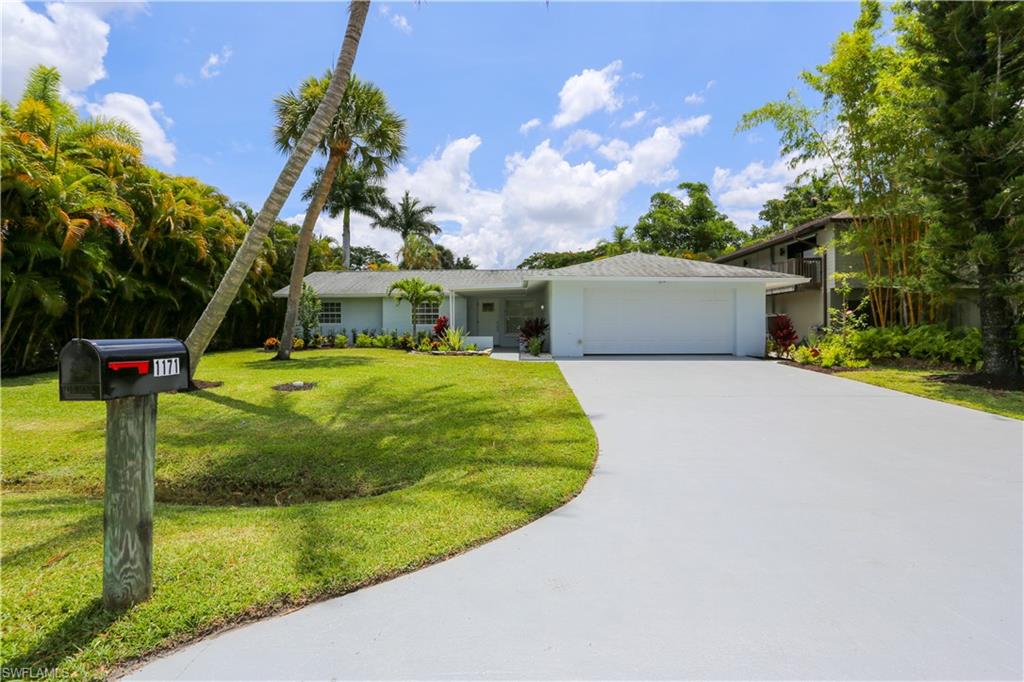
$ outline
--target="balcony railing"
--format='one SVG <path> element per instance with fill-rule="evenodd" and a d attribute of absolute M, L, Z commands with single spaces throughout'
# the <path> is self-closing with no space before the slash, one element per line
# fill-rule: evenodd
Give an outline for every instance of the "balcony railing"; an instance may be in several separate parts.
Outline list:
<path fill-rule="evenodd" d="M 771 264 L 769 268 L 773 271 L 810 278 L 810 282 L 799 286 L 798 288 L 820 288 L 822 277 L 822 259 L 819 257 L 811 257 L 807 258 L 793 258 Z"/>

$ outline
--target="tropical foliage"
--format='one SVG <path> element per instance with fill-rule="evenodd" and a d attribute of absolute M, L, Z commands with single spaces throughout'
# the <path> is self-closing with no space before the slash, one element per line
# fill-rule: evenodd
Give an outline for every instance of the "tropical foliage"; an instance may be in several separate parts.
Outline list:
<path fill-rule="evenodd" d="M 422 303 L 440 303 L 444 296 L 442 287 L 434 283 L 428 283 L 418 277 L 399 279 L 392 283 L 386 294 L 395 300 L 397 305 L 406 300 L 411 305 L 411 319 L 412 329 L 416 329 L 416 310 Z"/>
<path fill-rule="evenodd" d="M 2 103 L 2 194 L 3 370 L 16 373 L 53 366 L 59 348 L 72 337 L 185 336 L 204 308 L 247 231 L 252 211 L 195 179 L 171 176 L 143 165 L 138 134 L 123 122 L 101 118 L 83 119 L 59 96 L 60 74 L 54 69 L 39 66 L 31 73 L 22 99 L 14 106 Z M 221 347 L 254 342 L 267 335 L 276 309 L 270 293 L 284 283 L 276 275 L 295 246 L 292 227 L 278 223 L 264 240 L 214 345 Z"/>

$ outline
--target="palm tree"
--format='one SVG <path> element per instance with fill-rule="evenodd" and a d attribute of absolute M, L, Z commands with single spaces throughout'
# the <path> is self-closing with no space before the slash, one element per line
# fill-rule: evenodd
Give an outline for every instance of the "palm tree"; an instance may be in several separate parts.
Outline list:
<path fill-rule="evenodd" d="M 330 217 L 335 218 L 341 214 L 343 218 L 343 254 L 342 265 L 346 270 L 351 267 L 350 222 L 352 212 L 374 219 L 378 216 L 378 212 L 389 205 L 383 185 L 365 168 L 344 164 L 338 171 L 323 209 Z M 323 169 L 317 169 L 314 184 L 309 187 L 303 195 L 304 200 L 311 199 L 320 181 Z"/>
<path fill-rule="evenodd" d="M 190 356 L 190 368 L 193 376 L 205 351 L 241 288 L 254 262 L 264 247 L 264 240 L 273 226 L 283 205 L 316 147 L 322 144 L 341 103 L 349 78 L 370 4 L 369 0 L 350 1 L 348 25 L 337 63 L 327 90 L 298 140 L 293 144 L 291 153 L 272 190 L 228 268 L 217 289 L 186 341 Z"/>
<path fill-rule="evenodd" d="M 306 271 L 309 246 L 316 223 L 328 197 L 340 167 L 348 165 L 356 166 L 374 178 L 382 178 L 404 153 L 404 120 L 392 111 L 383 92 L 372 84 L 350 76 L 341 104 L 318 146 L 320 152 L 327 155 L 327 161 L 319 177 L 319 183 L 310 196 L 310 203 L 306 211 L 294 261 L 284 325 L 276 359 L 289 360 L 302 282 Z M 274 100 L 278 121 L 274 131 L 276 146 L 283 151 L 290 151 L 302 134 L 330 86 L 332 75 L 328 73 L 321 78 L 311 77 L 303 82 L 297 93 L 290 91 Z M 350 236 L 346 225 L 343 243 L 346 263 L 350 262 Z"/>
<path fill-rule="evenodd" d="M 441 232 L 441 228 L 429 219 L 436 207 L 432 205 L 421 204 L 419 199 L 411 197 L 408 189 L 397 206 L 390 203 L 372 224 L 373 227 L 398 232 L 404 241 L 412 235 L 416 235 L 428 238 Z"/>
<path fill-rule="evenodd" d="M 416 330 L 416 310 L 422 303 L 440 303 L 444 297 L 443 289 L 439 284 L 425 282 L 423 279 L 416 277 L 397 280 L 392 283 L 386 294 L 395 299 L 397 305 L 404 300 L 409 302 L 411 307 L 411 327 L 414 334 Z"/>
<path fill-rule="evenodd" d="M 440 269 L 442 265 L 442 255 L 435 244 L 429 238 L 416 234 L 410 234 L 405 240 L 397 255 L 400 269 Z"/>

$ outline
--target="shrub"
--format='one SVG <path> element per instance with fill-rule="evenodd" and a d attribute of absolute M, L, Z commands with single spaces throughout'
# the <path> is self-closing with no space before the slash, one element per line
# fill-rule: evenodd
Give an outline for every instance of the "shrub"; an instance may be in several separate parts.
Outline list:
<path fill-rule="evenodd" d="M 428 338 L 422 338 L 417 349 L 421 352 L 430 352 L 432 349 L 432 341 Z"/>
<path fill-rule="evenodd" d="M 345 348 L 349 345 L 348 342 L 348 338 L 346 334 L 340 334 L 335 337 L 333 346 L 336 348 Z"/>
<path fill-rule="evenodd" d="M 363 332 L 358 334 L 355 341 L 355 346 L 359 348 L 369 348 L 374 347 L 374 339 L 367 333 Z"/>
<path fill-rule="evenodd" d="M 380 348 L 390 348 L 394 343 L 394 337 L 390 334 L 381 334 L 373 339 L 373 346 Z"/>
<path fill-rule="evenodd" d="M 325 345 L 326 341 L 325 337 L 318 333 L 313 335 L 310 345 L 311 348 L 319 348 Z"/>
<path fill-rule="evenodd" d="M 788 356 L 793 347 L 799 342 L 799 337 L 788 315 L 779 315 L 774 317 L 769 331 L 770 337 L 774 345 L 774 349 L 780 356 Z"/>
<path fill-rule="evenodd" d="M 549 328 L 548 323 L 541 317 L 527 319 L 523 322 L 518 331 L 520 339 L 524 342 L 528 343 L 530 339 L 543 337 L 547 332 Z"/>
<path fill-rule="evenodd" d="M 404 333 L 397 337 L 396 338 L 396 346 L 400 349 L 408 351 L 414 349 L 416 345 L 416 340 L 412 334 Z"/>
<path fill-rule="evenodd" d="M 981 334 L 978 328 L 963 328 L 947 329 L 939 325 L 919 325 L 914 327 L 892 327 L 863 329 L 851 334 L 850 343 L 856 358 L 866 360 L 895 359 L 909 357 L 928 362 L 947 362 L 976 368 L 981 362 Z"/>
<path fill-rule="evenodd" d="M 437 319 L 433 327 L 433 334 L 439 338 L 443 337 L 449 326 L 449 317 L 442 315 L 437 318 Z"/>
<path fill-rule="evenodd" d="M 446 350 L 459 351 L 463 350 L 465 342 L 465 331 L 461 328 L 447 328 L 441 340 L 443 346 Z"/>
<path fill-rule="evenodd" d="M 542 351 L 543 343 L 543 336 L 535 336 L 527 339 L 527 347 L 530 354 L 534 356 L 539 356 Z"/>
<path fill-rule="evenodd" d="M 476 351 L 479 349 L 478 348 L 477 344 L 469 344 L 465 347 L 467 351 Z"/>
<path fill-rule="evenodd" d="M 311 338 L 314 329 L 319 323 L 319 316 L 322 308 L 322 304 L 320 299 L 313 288 L 308 283 L 303 283 L 299 301 L 299 305 L 297 313 L 298 323 L 302 331 L 303 339 L 308 342 Z"/>
<path fill-rule="evenodd" d="M 303 339 L 299 337 L 294 337 L 292 344 L 292 350 L 302 350 L 305 346 Z"/>
<path fill-rule="evenodd" d="M 263 345 L 264 349 L 268 351 L 275 351 L 279 348 L 280 342 L 276 337 L 270 337 L 265 340 Z"/>
<path fill-rule="evenodd" d="M 816 359 L 814 354 L 812 352 L 812 348 L 808 346 L 797 346 L 792 353 L 792 359 L 799 364 L 814 364 Z"/>

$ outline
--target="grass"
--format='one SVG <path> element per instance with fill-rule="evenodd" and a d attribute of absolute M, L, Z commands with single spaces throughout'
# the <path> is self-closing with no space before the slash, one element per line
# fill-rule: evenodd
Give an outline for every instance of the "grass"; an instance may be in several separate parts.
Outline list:
<path fill-rule="evenodd" d="M 1024 392 L 997 390 L 961 384 L 954 384 L 930 379 L 938 374 L 948 374 L 948 372 L 932 369 L 874 368 L 865 370 L 841 372 L 838 376 L 923 397 L 959 405 L 1012 418 L 1024 420 Z"/>
<path fill-rule="evenodd" d="M 369 584 L 435 561 L 516 528 L 561 505 L 583 488 L 596 456 L 596 439 L 588 421 L 555 364 L 499 362 L 485 358 L 408 355 L 397 351 L 351 349 L 300 353 L 292 363 L 270 363 L 268 354 L 240 350 L 207 356 L 196 378 L 223 381 L 221 388 L 159 397 L 153 599 L 119 614 L 107 613 L 99 604 L 102 580 L 102 505 L 104 405 L 96 402 L 58 403 L 55 374 L 3 380 L 2 598 L 2 666 L 58 669 L 59 673 L 96 679 L 129 661 L 239 621 Z M 277 392 L 270 386 L 300 380 L 318 383 L 311 391 Z"/>

